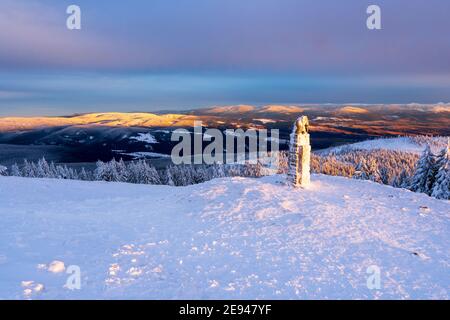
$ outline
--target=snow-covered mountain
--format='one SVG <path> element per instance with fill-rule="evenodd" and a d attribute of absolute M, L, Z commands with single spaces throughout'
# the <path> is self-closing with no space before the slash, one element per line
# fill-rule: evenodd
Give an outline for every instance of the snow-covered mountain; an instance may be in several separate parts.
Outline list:
<path fill-rule="evenodd" d="M 198 299 L 234 298 L 263 299 L 361 298 L 366 299 L 415 299 L 422 298 L 449 299 L 450 256 L 450 202 L 366 181 L 318 175 L 312 175 L 312 185 L 307 189 L 292 189 L 284 184 L 284 176 L 274 176 L 257 179 L 225 178 L 186 187 L 178 187 L 6 177 L 0 177 L 0 298 L 49 299 L 107 298 Z M 81 290 L 69 290 L 65 285 L 69 275 L 64 271 L 72 265 L 79 266 L 81 273 Z M 380 272 L 380 289 L 370 290 L 366 283 L 376 267 Z"/>
<path fill-rule="evenodd" d="M 94 113 L 61 117 L 6 117 L 0 118 L 0 132 L 27 130 L 46 127 L 84 126 L 124 127 L 172 127 L 192 126 L 195 120 L 203 120 L 201 117 L 178 114 L 164 114 L 160 115 L 151 113 L 129 113 L 110 112 L 106 113 Z"/>

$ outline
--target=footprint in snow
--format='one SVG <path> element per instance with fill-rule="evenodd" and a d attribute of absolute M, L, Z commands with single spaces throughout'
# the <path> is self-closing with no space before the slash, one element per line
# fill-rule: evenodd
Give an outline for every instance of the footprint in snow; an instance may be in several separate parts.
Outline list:
<path fill-rule="evenodd" d="M 429 207 L 425 206 L 420 206 L 419 211 L 420 209 L 420 215 L 423 216 L 426 214 L 430 213 L 431 211 L 431 209 Z"/>
<path fill-rule="evenodd" d="M 411 252 L 411 256 L 412 255 L 419 258 L 423 260 L 429 259 L 429 257 L 422 253 L 418 252 Z"/>

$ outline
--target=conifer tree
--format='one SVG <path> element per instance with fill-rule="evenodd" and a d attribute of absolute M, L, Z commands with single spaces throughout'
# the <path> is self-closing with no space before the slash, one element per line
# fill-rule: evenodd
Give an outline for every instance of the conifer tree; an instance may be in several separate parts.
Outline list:
<path fill-rule="evenodd" d="M 438 156 L 436 161 L 437 171 L 436 179 L 432 191 L 432 196 L 439 199 L 443 199 L 450 200 L 450 142 L 448 147 L 443 149 Z"/>
<path fill-rule="evenodd" d="M 425 193 L 431 195 L 433 185 L 436 177 L 435 158 L 431 151 L 430 147 L 431 146 L 427 145 L 423 153 L 416 166 L 415 172 L 411 182 L 410 191 Z"/>
<path fill-rule="evenodd" d="M 19 168 L 17 164 L 16 163 L 11 166 L 11 176 L 15 176 L 19 177 L 22 176 L 22 175 Z"/>

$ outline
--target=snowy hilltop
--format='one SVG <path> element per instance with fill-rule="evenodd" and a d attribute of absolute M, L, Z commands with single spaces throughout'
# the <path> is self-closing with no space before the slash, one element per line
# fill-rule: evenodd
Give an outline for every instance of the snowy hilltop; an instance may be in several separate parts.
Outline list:
<path fill-rule="evenodd" d="M 318 154 L 323 155 L 334 155 L 356 150 L 387 150 L 400 151 L 410 153 L 421 154 L 427 146 L 430 146 L 436 153 L 447 146 L 449 137 L 439 137 L 417 136 L 407 136 L 405 137 L 394 137 L 396 138 L 389 137 L 379 138 L 371 140 L 367 140 L 350 144 L 340 145 L 342 146 L 332 147 L 317 151 Z"/>
<path fill-rule="evenodd" d="M 0 177 L 0 216 L 2 220 L 0 236 L 0 299 L 79 299 L 83 298 L 112 299 L 326 299 L 334 298 L 391 299 L 449 299 L 450 250 L 450 202 L 368 181 L 312 174 L 312 185 L 307 189 L 294 189 L 285 185 L 285 175 L 258 178 L 224 178 L 185 187 L 10 177 Z M 79 268 L 81 278 L 80 289 L 69 290 L 67 269 Z M 373 270 L 379 270 L 380 288 L 368 288 L 368 280 Z"/>

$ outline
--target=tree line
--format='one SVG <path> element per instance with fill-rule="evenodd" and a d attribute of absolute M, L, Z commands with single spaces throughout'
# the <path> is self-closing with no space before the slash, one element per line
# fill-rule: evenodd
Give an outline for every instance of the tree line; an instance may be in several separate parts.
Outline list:
<path fill-rule="evenodd" d="M 378 149 L 368 150 L 356 150 L 348 149 L 339 153 L 321 154 L 311 154 L 311 172 L 337 176 L 342 176 L 356 179 L 369 180 L 399 188 L 404 188 L 417 192 L 421 192 L 440 199 L 450 199 L 450 156 L 449 145 L 435 155 L 428 144 L 422 155 L 402 151 Z M 71 168 L 66 165 L 58 165 L 52 162 L 48 163 L 44 157 L 35 163 L 25 160 L 22 166 L 15 164 L 8 169 L 0 165 L 0 175 L 6 175 L 23 177 L 67 179 L 91 181 L 101 181 L 180 186 L 185 186 L 204 182 L 217 178 L 241 176 L 242 177 L 259 177 L 274 173 L 286 174 L 288 170 L 288 153 L 284 151 L 279 153 L 278 167 L 275 171 L 267 167 L 260 162 L 255 163 L 198 165 L 170 165 L 162 169 L 157 169 L 144 160 L 126 162 L 113 159 L 107 162 L 97 161 L 95 169 L 91 170 L 82 169 L 78 170 Z"/>
<path fill-rule="evenodd" d="M 0 167 L 0 175 L 4 175 L 33 178 L 48 178 L 93 181 L 122 182 L 129 183 L 180 186 L 185 186 L 205 182 L 217 178 L 238 176 L 249 177 L 260 177 L 267 174 L 267 170 L 260 162 L 253 164 L 249 163 L 226 165 L 222 164 L 202 165 L 170 165 L 166 168 L 157 170 L 156 168 L 144 160 L 139 160 L 126 162 L 121 159 L 118 161 L 114 159 L 106 162 L 98 161 L 94 170 L 86 170 L 84 167 L 79 170 L 71 168 L 66 165 L 58 165 L 52 162 L 48 163 L 44 157 L 36 162 L 24 160 L 24 164 L 20 166 L 16 164 L 12 165 L 10 169 L 4 167 Z"/>

